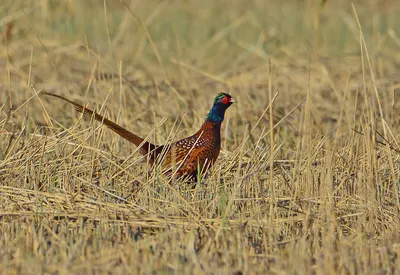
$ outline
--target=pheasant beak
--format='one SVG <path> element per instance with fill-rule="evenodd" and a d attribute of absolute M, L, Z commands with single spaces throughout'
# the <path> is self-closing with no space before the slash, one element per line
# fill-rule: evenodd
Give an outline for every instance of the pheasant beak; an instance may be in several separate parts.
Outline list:
<path fill-rule="evenodd" d="M 229 102 L 232 103 L 237 103 L 237 100 L 233 99 L 235 98 L 230 98 Z"/>

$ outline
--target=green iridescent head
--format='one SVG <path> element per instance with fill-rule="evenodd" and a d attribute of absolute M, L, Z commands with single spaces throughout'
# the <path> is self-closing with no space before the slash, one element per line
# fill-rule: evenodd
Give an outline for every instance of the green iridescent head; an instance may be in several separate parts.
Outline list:
<path fill-rule="evenodd" d="M 226 109 L 234 103 L 238 101 L 234 100 L 231 95 L 225 93 L 221 93 L 217 95 L 217 96 L 214 100 L 212 108 L 211 108 L 209 113 L 206 118 L 208 120 L 212 122 L 218 123 L 222 123 Z"/>

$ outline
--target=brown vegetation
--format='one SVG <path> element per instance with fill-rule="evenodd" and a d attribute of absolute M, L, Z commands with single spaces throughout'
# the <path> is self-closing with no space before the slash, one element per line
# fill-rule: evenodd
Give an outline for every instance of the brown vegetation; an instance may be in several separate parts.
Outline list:
<path fill-rule="evenodd" d="M 50 1 L 6 1 L 0 8 L 0 26 L 7 39 L 0 47 L 0 263 L 1 273 L 143 273 L 158 272 L 231 274 L 258 273 L 320 274 L 335 273 L 398 273 L 400 264 L 399 181 L 399 140 L 400 36 L 399 1 L 392 1 L 389 7 L 381 1 L 358 1 L 353 8 L 348 1 L 234 1 Z M 215 95 L 220 92 L 230 93 L 240 102 L 227 112 L 222 131 L 222 152 L 209 177 L 193 185 L 178 181 L 170 182 L 143 161 L 136 148 L 96 122 L 84 119 L 62 101 L 40 96 L 42 90 L 63 95 L 88 105 L 112 120 L 156 143 L 162 143 L 193 134 L 201 125 Z"/>

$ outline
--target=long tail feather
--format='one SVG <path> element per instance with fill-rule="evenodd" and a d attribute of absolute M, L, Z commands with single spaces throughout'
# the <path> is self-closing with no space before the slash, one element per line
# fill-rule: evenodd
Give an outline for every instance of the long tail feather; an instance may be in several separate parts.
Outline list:
<path fill-rule="evenodd" d="M 55 94 L 47 92 L 42 91 L 41 94 L 52 96 L 63 100 L 73 105 L 76 110 L 81 113 L 87 116 L 95 118 L 95 120 L 99 121 L 125 139 L 139 147 L 139 150 L 141 154 L 145 155 L 149 153 L 154 151 L 158 146 L 155 145 L 146 141 L 142 138 L 122 127 L 114 122 L 91 110 L 81 105 L 62 96 Z"/>

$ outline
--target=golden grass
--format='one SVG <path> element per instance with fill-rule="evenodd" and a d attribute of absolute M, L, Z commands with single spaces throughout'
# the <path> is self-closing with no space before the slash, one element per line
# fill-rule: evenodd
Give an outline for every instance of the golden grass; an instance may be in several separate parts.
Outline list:
<path fill-rule="evenodd" d="M 0 85 L 0 272 L 5 273 L 168 273 L 259 274 L 396 273 L 400 272 L 399 173 L 399 99 L 400 25 L 398 1 L 355 1 L 354 8 L 346 1 L 218 1 L 135 1 L 123 3 L 116 1 L 10 1 L 1 6 Z M 231 93 L 239 102 L 228 110 L 222 129 L 222 152 L 209 177 L 194 185 L 168 180 L 159 175 L 157 168 L 148 168 L 134 147 L 97 123 L 84 120 L 62 101 L 39 95 L 42 90 L 58 93 L 90 106 L 138 134 L 158 143 L 187 136 L 200 126 L 216 94 L 222 91 Z"/>

